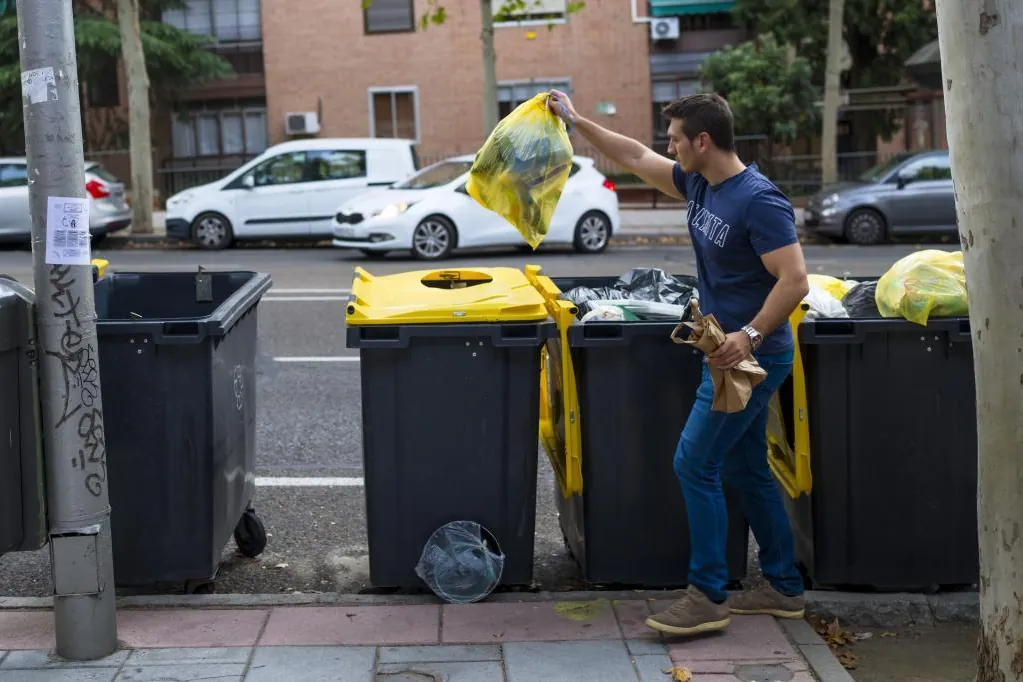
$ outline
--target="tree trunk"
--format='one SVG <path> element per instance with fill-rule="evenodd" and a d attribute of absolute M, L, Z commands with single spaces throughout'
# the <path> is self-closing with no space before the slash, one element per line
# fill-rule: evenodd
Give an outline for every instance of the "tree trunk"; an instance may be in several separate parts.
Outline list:
<path fill-rule="evenodd" d="M 492 0 L 480 0 L 482 26 L 481 37 L 483 57 L 483 116 L 484 138 L 488 137 L 499 121 L 497 98 L 496 67 L 496 54 L 494 42 L 494 26 Z"/>
<path fill-rule="evenodd" d="M 1019 67 L 1017 36 L 1023 35 L 1023 3 L 1016 1 L 937 0 L 937 12 L 948 135 L 955 186 L 958 223 L 966 269 L 977 398 L 978 460 L 978 504 L 981 622 L 977 682 L 1010 682 L 1023 679 L 1023 457 L 1019 454 L 1023 433 L 1023 416 L 1020 411 L 1023 388 L 1023 232 L 1023 154 L 1023 72 Z"/>
<path fill-rule="evenodd" d="M 844 0 L 830 0 L 828 44 L 825 79 L 825 88 L 822 119 L 821 156 L 822 186 L 837 182 L 837 124 L 840 93 L 840 82 L 843 28 Z"/>
<path fill-rule="evenodd" d="M 117 0 L 117 9 L 121 38 L 123 58 L 126 72 L 129 102 L 129 121 L 132 209 L 132 233 L 152 233 L 153 187 L 152 148 L 149 89 L 149 81 L 140 33 L 139 16 L 139 0 Z"/>

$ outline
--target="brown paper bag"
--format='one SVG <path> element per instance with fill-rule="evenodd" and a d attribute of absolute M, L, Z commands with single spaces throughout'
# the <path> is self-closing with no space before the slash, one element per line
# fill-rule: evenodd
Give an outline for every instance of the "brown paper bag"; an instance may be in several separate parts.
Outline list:
<path fill-rule="evenodd" d="M 767 377 L 767 373 L 751 354 L 738 365 L 728 371 L 709 366 L 714 387 L 712 410 L 733 413 L 742 411 L 748 403 L 753 389 Z M 693 322 L 680 322 L 670 336 L 675 343 L 692 345 L 708 354 L 714 351 L 725 341 L 726 335 L 720 325 L 712 314 L 705 316 L 701 313 L 697 298 L 690 298 L 690 305 Z M 688 339 L 679 338 L 678 333 L 686 326 L 691 330 Z"/>

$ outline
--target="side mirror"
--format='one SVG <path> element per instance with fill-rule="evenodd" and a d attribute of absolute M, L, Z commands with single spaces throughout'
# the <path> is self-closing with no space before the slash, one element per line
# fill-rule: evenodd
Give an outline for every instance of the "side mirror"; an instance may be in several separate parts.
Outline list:
<path fill-rule="evenodd" d="M 898 173 L 897 178 L 897 183 L 900 190 L 910 183 L 916 178 L 914 173 L 903 170 Z"/>
<path fill-rule="evenodd" d="M 250 174 L 242 177 L 242 186 L 246 188 L 252 190 L 255 186 L 255 180 L 254 175 Z"/>

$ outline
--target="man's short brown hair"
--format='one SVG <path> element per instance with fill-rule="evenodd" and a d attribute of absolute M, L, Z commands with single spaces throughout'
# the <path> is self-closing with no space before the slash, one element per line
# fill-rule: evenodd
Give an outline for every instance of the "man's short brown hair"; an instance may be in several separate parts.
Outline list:
<path fill-rule="evenodd" d="M 662 109 L 662 113 L 667 120 L 679 119 L 682 124 L 682 132 L 691 141 L 701 133 L 707 133 L 716 146 L 723 151 L 729 152 L 735 150 L 733 115 L 727 101 L 716 93 L 697 93 L 676 100 L 668 104 Z"/>

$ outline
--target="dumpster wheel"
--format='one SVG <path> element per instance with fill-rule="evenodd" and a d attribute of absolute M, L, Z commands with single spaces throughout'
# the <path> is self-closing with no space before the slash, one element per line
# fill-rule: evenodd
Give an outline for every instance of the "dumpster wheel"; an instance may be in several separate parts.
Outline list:
<path fill-rule="evenodd" d="M 267 543 L 266 528 L 253 509 L 249 508 L 243 514 L 234 532 L 234 538 L 239 551 L 248 558 L 255 558 L 263 552 Z"/>
<path fill-rule="evenodd" d="M 208 579 L 198 579 L 196 580 L 188 580 L 185 584 L 185 593 L 190 595 L 195 594 L 214 594 L 216 591 L 216 585 L 214 580 Z"/>

